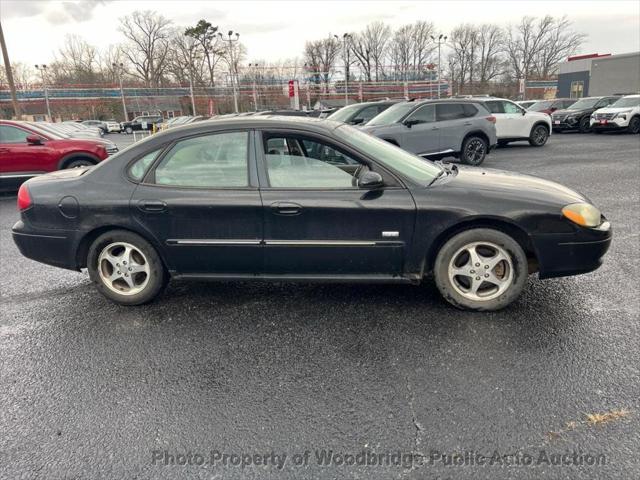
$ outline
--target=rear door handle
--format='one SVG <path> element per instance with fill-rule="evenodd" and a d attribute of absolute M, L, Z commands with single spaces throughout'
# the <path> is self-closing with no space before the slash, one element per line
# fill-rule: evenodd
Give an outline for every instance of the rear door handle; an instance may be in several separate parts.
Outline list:
<path fill-rule="evenodd" d="M 165 212 L 167 208 L 167 204 L 163 201 L 151 200 L 141 200 L 138 204 L 138 208 L 143 211 L 153 213 L 158 213 Z"/>
<path fill-rule="evenodd" d="M 436 126 L 434 126 L 430 129 L 433 130 L 437 130 L 440 128 Z"/>
<path fill-rule="evenodd" d="M 9 149 L 7 148 L 0 148 L 0 153 L 9 153 Z"/>
<path fill-rule="evenodd" d="M 271 205 L 271 209 L 274 214 L 283 215 L 296 215 L 300 214 L 302 210 L 302 206 L 298 204 L 289 202 L 276 202 Z"/>

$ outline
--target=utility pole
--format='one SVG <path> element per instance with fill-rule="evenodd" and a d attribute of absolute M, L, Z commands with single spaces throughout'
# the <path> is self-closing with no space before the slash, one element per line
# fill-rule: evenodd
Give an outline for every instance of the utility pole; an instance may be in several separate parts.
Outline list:
<path fill-rule="evenodd" d="M 446 42 L 448 37 L 440 34 L 437 39 L 433 36 L 431 36 L 431 39 L 438 44 L 438 65 L 437 80 L 438 84 L 437 88 L 438 90 L 438 99 L 441 95 L 440 83 L 441 77 L 441 44 Z"/>
<path fill-rule="evenodd" d="M 2 27 L 0 22 L 0 46 L 1 48 L 6 72 L 7 80 L 9 87 L 13 105 L 14 113 L 17 119 L 21 119 L 21 110 L 18 102 L 17 97 L 13 76 L 12 69 L 10 63 L 3 32 Z"/>
<path fill-rule="evenodd" d="M 39 65 L 36 63 L 35 68 L 40 71 L 43 85 L 45 100 L 49 121 L 53 121 L 51 113 L 47 85 L 46 79 L 46 75 L 47 65 L 43 64 Z"/>
<path fill-rule="evenodd" d="M 234 101 L 234 105 L 235 113 L 239 113 L 238 102 L 238 94 L 236 90 L 237 74 L 235 62 L 234 63 L 233 44 L 234 42 L 238 42 L 240 34 L 236 32 L 235 35 L 235 40 L 233 37 L 234 33 L 231 29 L 228 33 L 228 38 L 223 37 L 222 33 L 218 33 L 219 38 L 223 41 L 228 42 L 229 48 L 229 57 L 231 78 Z"/>
<path fill-rule="evenodd" d="M 343 43 L 343 56 L 344 64 L 345 86 L 345 106 L 349 105 L 348 104 L 348 100 L 349 68 L 349 52 L 347 44 L 348 40 L 352 38 L 349 33 L 345 33 L 342 35 Z M 333 36 L 339 41 L 341 39 L 336 35 Z"/>
<path fill-rule="evenodd" d="M 254 72 L 253 75 L 253 94 L 254 106 L 256 113 L 258 110 L 258 102 L 257 81 L 258 69 L 259 65 L 256 63 L 253 64 L 249 63 L 249 68 L 253 67 Z"/>
<path fill-rule="evenodd" d="M 116 69 L 118 75 L 119 81 L 119 86 L 120 90 L 124 116 L 124 121 L 128 123 L 128 115 L 126 107 L 125 97 L 123 87 L 122 75 L 124 68 L 124 64 L 122 63 L 117 64 L 112 62 L 112 66 Z"/>

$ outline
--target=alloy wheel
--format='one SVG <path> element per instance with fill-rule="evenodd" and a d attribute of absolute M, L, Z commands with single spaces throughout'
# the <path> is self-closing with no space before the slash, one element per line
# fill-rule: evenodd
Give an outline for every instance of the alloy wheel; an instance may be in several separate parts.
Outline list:
<path fill-rule="evenodd" d="M 130 296 L 141 292 L 147 286 L 150 276 L 150 267 L 146 257 L 137 247 L 129 243 L 121 242 L 115 242 L 106 246 L 101 252 L 98 258 L 98 265 L 97 269 L 99 273 L 100 279 L 106 287 L 118 294 Z"/>
<path fill-rule="evenodd" d="M 465 298 L 475 301 L 486 301 L 500 296 L 513 284 L 514 274 L 513 264 L 510 256 L 503 247 L 490 242 L 472 242 L 461 248 L 452 256 L 448 269 L 449 280 L 454 289 Z"/>
<path fill-rule="evenodd" d="M 547 130 L 544 126 L 539 126 L 534 129 L 533 136 L 533 141 L 536 145 L 540 146 L 544 144 L 547 140 L 548 136 Z"/>
<path fill-rule="evenodd" d="M 474 165 L 480 162 L 484 157 L 486 148 L 485 144 L 482 140 L 477 138 L 473 138 L 467 143 L 465 150 L 465 158 L 468 164 Z"/>

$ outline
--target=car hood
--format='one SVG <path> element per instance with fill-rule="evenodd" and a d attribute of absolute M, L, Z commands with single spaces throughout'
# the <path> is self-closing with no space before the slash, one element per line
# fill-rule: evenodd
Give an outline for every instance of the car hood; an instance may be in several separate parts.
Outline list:
<path fill-rule="evenodd" d="M 614 113 L 629 112 L 633 110 L 633 109 L 638 107 L 616 107 L 618 108 L 610 107 L 605 107 L 607 108 L 602 108 L 595 111 L 594 113 Z"/>
<path fill-rule="evenodd" d="M 527 175 L 499 170 L 474 167 L 458 167 L 458 173 L 449 181 L 447 186 L 486 195 L 493 198 L 516 199 L 538 203 L 552 203 L 562 206 L 572 203 L 581 202 L 591 203 L 587 197 L 580 193 L 563 185 L 534 176 Z"/>
<path fill-rule="evenodd" d="M 593 108 L 589 108 L 587 109 L 580 109 L 576 110 L 568 109 L 560 109 L 553 112 L 554 115 L 578 115 L 591 112 L 595 110 Z"/>

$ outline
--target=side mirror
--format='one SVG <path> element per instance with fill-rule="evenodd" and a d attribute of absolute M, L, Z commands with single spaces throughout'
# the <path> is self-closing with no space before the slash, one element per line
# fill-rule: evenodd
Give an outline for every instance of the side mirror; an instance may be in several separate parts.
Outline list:
<path fill-rule="evenodd" d="M 43 144 L 42 140 L 39 136 L 35 135 L 30 135 L 26 137 L 26 139 L 27 143 L 31 145 L 41 145 Z"/>
<path fill-rule="evenodd" d="M 381 187 L 383 186 L 383 181 L 382 177 L 379 173 L 371 171 L 366 171 L 358 180 L 358 187 L 362 189 L 369 189 L 369 190 Z"/>
<path fill-rule="evenodd" d="M 414 125 L 421 123 L 419 120 L 415 119 L 411 120 L 406 120 L 403 122 L 402 122 L 406 127 L 410 128 Z"/>
<path fill-rule="evenodd" d="M 354 125 L 358 125 L 364 123 L 364 119 L 362 118 L 355 118 L 350 122 Z"/>

